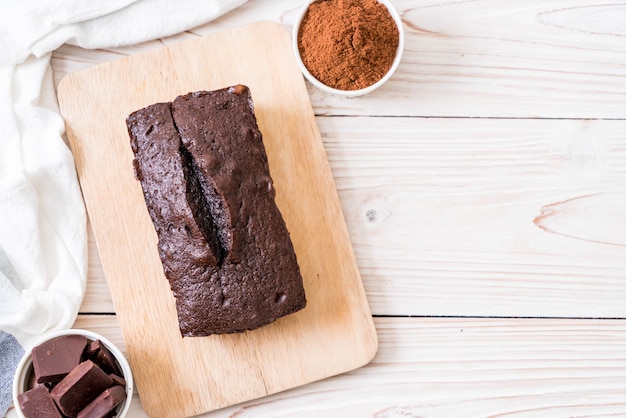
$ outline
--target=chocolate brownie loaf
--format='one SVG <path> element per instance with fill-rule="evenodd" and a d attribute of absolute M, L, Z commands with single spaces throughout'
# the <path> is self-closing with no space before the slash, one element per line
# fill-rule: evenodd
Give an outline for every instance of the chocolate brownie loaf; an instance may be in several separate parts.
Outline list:
<path fill-rule="evenodd" d="M 302 279 L 288 230 L 275 202 L 275 192 L 260 131 L 257 124 L 250 92 L 246 86 L 239 85 L 215 91 L 202 91 L 180 96 L 170 103 L 158 103 L 132 113 L 126 120 L 134 157 L 135 176 L 141 183 L 147 208 L 158 236 L 158 249 L 165 275 L 175 297 L 180 331 L 183 336 L 204 336 L 256 329 L 303 308 L 306 304 Z"/>

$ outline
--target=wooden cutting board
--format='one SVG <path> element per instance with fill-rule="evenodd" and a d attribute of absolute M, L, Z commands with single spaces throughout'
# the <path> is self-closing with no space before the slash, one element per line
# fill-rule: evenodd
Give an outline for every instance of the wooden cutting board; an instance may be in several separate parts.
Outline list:
<path fill-rule="evenodd" d="M 305 85 L 294 58 L 289 34 L 278 23 L 260 22 L 81 70 L 67 76 L 59 86 L 58 96 L 78 174 L 102 262 L 128 352 L 141 402 L 151 417 L 190 416 L 271 394 L 360 367 L 370 361 L 378 348 L 376 334 L 332 176 Z M 303 276 L 308 302 L 306 309 L 258 330 L 240 334 L 197 338 L 181 338 L 173 298 L 164 275 L 156 247 L 157 237 L 145 206 L 140 184 L 133 176 L 132 157 L 125 121 L 129 113 L 152 103 L 171 100 L 186 92 L 216 89 L 240 83 L 250 86 L 277 193 L 277 202 L 291 234 Z"/>

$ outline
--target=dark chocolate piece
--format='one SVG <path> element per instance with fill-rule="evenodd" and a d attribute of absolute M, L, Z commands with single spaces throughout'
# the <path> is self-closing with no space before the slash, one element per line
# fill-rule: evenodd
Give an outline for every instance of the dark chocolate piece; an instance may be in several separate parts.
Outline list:
<path fill-rule="evenodd" d="M 75 418 L 79 412 L 108 387 L 112 385 L 112 380 L 104 371 L 89 359 L 81 363 L 53 388 L 50 394 L 60 411 L 71 418 Z"/>
<path fill-rule="evenodd" d="M 109 374 L 109 376 L 112 380 L 114 385 L 119 385 L 124 387 L 126 386 L 126 382 L 124 378 L 119 375 L 115 374 Z"/>
<path fill-rule="evenodd" d="M 32 359 L 34 374 L 38 383 L 47 383 L 54 384 L 62 379 L 73 369 L 80 363 L 87 341 L 86 336 L 76 335 L 61 336 L 41 344 L 32 350 Z"/>
<path fill-rule="evenodd" d="M 18 395 L 18 399 L 19 405 L 24 415 L 28 418 L 62 418 L 61 414 L 58 410 L 54 402 L 51 398 L 47 388 L 42 383 L 29 390 Z"/>
<path fill-rule="evenodd" d="M 31 370 L 27 376 L 26 382 L 26 390 L 29 390 L 33 388 L 38 385 L 37 378 L 34 372 L 35 371 L 31 369 Z"/>
<path fill-rule="evenodd" d="M 165 274 L 175 297 L 180 330 L 183 336 L 200 336 L 238 332 L 255 329 L 301 309 L 306 305 L 303 283 L 293 246 L 283 218 L 275 203 L 275 191 L 261 134 L 257 125 L 249 89 L 241 85 L 214 91 L 201 91 L 177 97 L 172 103 L 158 103 L 135 112 L 128 117 L 127 124 L 135 159 L 133 163 L 136 177 L 141 183 L 147 207 L 158 236 L 158 248 Z"/>
<path fill-rule="evenodd" d="M 109 374 L 114 374 L 121 376 L 122 374 L 113 355 L 107 347 L 99 340 L 94 340 L 87 345 L 86 352 L 87 358 L 91 360 L 96 364 L 104 371 Z"/>
<path fill-rule="evenodd" d="M 77 418 L 101 418 L 105 417 L 127 398 L 127 396 L 124 387 L 116 385 L 105 390 L 82 410 L 78 414 Z"/>

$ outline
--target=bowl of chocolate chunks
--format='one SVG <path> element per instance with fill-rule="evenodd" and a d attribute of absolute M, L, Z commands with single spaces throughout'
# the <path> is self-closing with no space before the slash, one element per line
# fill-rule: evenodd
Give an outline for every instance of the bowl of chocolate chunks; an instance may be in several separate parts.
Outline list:
<path fill-rule="evenodd" d="M 37 342 L 32 349 L 26 352 L 18 365 L 13 382 L 13 402 L 18 415 L 23 418 L 69 417 L 76 418 L 124 417 L 130 406 L 133 389 L 133 379 L 129 363 L 119 349 L 107 339 L 96 333 L 86 330 L 71 329 L 49 333 Z"/>

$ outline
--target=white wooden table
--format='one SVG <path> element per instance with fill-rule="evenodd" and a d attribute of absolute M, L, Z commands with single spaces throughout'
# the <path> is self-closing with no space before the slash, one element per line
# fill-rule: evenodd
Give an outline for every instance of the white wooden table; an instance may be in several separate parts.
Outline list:
<path fill-rule="evenodd" d="M 371 95 L 351 100 L 327 95 L 307 85 L 331 165 L 379 337 L 379 352 L 370 364 L 353 372 L 205 415 L 209 417 L 343 417 L 626 416 L 626 2 L 577 1 L 488 1 L 394 0 L 407 32 L 403 62 L 390 82 Z M 278 21 L 290 29 L 302 0 L 251 1 L 218 20 L 179 35 L 135 46 L 106 50 L 87 50 L 65 45 L 54 53 L 52 61 L 56 84 L 71 71 L 258 20 Z M 97 331 L 124 347 L 91 230 L 88 289 L 76 326 Z M 135 396 L 130 417 L 145 417 L 139 398 Z"/>

